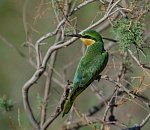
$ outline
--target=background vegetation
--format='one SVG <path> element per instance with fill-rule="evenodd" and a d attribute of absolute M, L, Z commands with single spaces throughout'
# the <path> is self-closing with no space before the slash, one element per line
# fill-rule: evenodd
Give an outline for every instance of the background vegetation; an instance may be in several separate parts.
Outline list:
<path fill-rule="evenodd" d="M 150 126 L 148 120 L 150 117 L 149 103 L 150 71 L 150 25 L 149 27 L 150 15 L 149 11 L 150 5 L 148 0 L 87 0 L 26 0 L 22 1 L 16 0 L 1 0 L 0 3 L 0 88 L 0 129 L 5 130 L 20 130 L 43 129 L 56 130 L 60 129 L 69 130 L 75 130 L 79 129 L 84 130 L 117 130 L 130 128 L 134 130 L 137 126 L 143 130 L 149 130 Z M 64 34 L 70 34 L 82 31 L 88 28 L 92 28 L 99 31 L 102 36 L 116 40 L 115 42 L 104 40 L 106 48 L 110 55 L 107 67 L 103 72 L 100 82 L 96 81 L 78 97 L 72 110 L 65 118 L 60 117 L 62 109 L 57 109 L 64 99 L 62 96 L 66 91 L 67 80 L 72 81 L 76 67 L 80 58 L 84 52 L 85 48 L 80 41 L 74 38 L 70 39 L 65 37 Z M 31 111 L 24 110 L 23 102 L 28 101 L 23 97 L 26 93 L 22 93 L 22 89 L 30 88 L 27 94 L 30 104 L 25 104 L 33 109 Z M 44 57 L 50 55 L 50 59 L 42 65 Z M 55 50 L 53 54 L 47 53 L 49 48 Z M 24 84 L 31 80 L 30 85 Z M 44 126 L 46 121 L 48 124 L 46 128 Z M 32 75 L 35 81 L 31 81 Z M 130 92 L 126 95 L 126 89 Z M 33 117 L 29 117 L 33 111 Z M 64 48 L 57 50 L 60 46 Z M 122 85 L 121 89 L 118 88 Z"/>

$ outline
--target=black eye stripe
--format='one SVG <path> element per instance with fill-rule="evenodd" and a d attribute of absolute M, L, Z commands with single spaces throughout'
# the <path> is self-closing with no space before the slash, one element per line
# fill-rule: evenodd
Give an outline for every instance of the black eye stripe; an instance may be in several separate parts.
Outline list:
<path fill-rule="evenodd" d="M 88 35 L 84 35 L 86 36 L 83 36 L 83 38 L 91 39 L 96 41 L 96 39 Z"/>
<path fill-rule="evenodd" d="M 92 36 L 87 35 L 83 36 L 83 38 L 93 39 L 90 37 Z"/>

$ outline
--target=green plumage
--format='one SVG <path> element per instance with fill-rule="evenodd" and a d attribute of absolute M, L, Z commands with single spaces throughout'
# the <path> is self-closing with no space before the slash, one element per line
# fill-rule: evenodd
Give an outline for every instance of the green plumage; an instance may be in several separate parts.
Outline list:
<path fill-rule="evenodd" d="M 67 99 L 64 107 L 63 116 L 69 112 L 74 101 L 79 94 L 83 91 L 95 80 L 105 67 L 107 63 L 108 59 L 108 53 L 105 51 L 103 42 L 101 37 L 99 33 L 93 30 L 87 30 L 89 31 L 85 31 L 82 35 L 83 37 L 95 40 L 95 43 L 87 47 L 85 54 L 82 57 L 79 63 L 76 71 L 75 74 L 72 86 L 71 91 Z"/>

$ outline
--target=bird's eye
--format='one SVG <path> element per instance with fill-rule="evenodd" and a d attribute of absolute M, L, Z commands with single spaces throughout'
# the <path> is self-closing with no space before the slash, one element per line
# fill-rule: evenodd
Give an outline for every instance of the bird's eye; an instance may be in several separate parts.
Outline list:
<path fill-rule="evenodd" d="M 88 35 L 84 35 L 86 36 L 83 36 L 83 38 L 92 39 L 92 37 Z"/>

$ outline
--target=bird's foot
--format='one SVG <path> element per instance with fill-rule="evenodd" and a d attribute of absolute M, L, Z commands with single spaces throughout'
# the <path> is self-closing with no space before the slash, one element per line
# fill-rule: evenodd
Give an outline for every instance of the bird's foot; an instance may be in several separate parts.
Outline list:
<path fill-rule="evenodd" d="M 68 80 L 67 79 L 67 83 L 69 90 L 70 93 L 72 90 L 72 86 L 73 82 L 72 82 Z"/>
<path fill-rule="evenodd" d="M 70 84 L 74 83 L 68 80 L 67 81 L 67 85 L 72 85 Z"/>
<path fill-rule="evenodd" d="M 102 75 L 98 75 L 96 78 L 96 79 L 99 83 L 100 80 Z"/>

